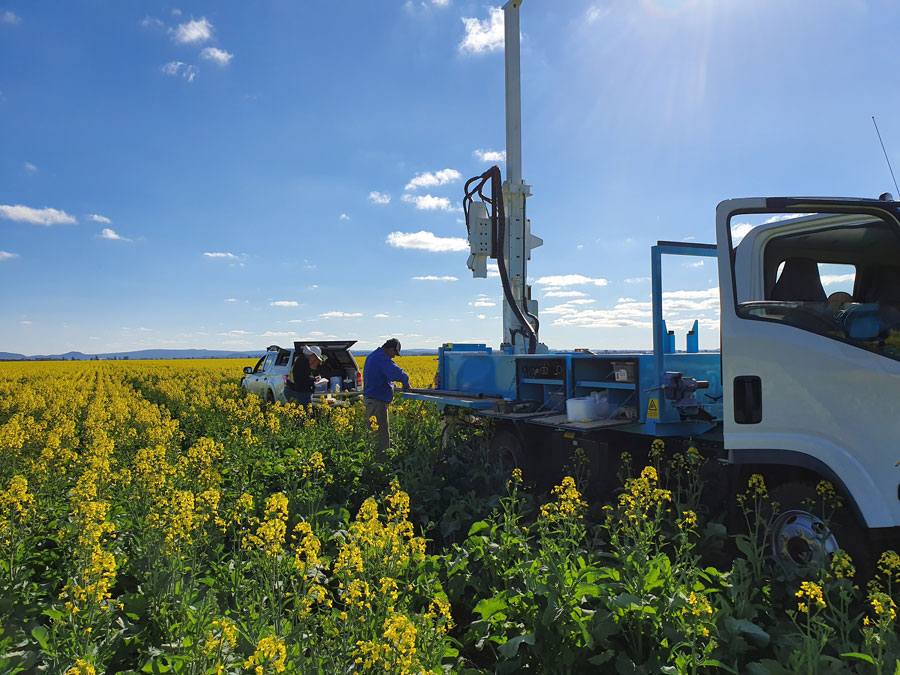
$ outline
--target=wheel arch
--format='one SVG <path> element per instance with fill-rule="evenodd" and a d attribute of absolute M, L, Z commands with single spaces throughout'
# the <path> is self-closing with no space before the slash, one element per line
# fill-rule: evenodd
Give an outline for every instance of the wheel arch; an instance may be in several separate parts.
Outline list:
<path fill-rule="evenodd" d="M 861 526 L 870 528 L 873 516 L 880 515 L 887 518 L 887 513 L 880 502 L 881 509 L 869 508 L 868 516 L 846 483 L 833 468 L 818 458 L 808 454 L 792 450 L 732 450 L 729 454 L 729 461 L 739 472 L 738 479 L 746 482 L 746 478 L 755 473 L 762 475 L 770 489 L 782 484 L 796 481 L 813 482 L 820 480 L 828 480 L 846 501 L 846 507 Z"/>

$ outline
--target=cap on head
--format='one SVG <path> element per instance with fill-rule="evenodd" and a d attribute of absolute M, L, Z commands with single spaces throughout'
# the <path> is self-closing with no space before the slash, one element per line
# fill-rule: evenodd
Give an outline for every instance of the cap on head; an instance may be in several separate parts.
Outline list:
<path fill-rule="evenodd" d="M 302 348 L 303 354 L 308 355 L 312 355 L 316 356 L 319 360 L 323 360 L 321 349 L 317 346 L 310 346 L 304 345 Z"/>
<path fill-rule="evenodd" d="M 390 338 L 382 345 L 382 349 L 393 349 L 399 356 L 401 349 L 401 344 L 399 340 L 395 338 Z"/>

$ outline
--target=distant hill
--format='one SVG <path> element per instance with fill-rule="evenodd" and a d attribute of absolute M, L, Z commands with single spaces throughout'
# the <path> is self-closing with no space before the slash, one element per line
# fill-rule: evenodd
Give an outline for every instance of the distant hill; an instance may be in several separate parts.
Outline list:
<path fill-rule="evenodd" d="M 28 356 L 16 353 L 0 352 L 0 361 L 39 360 L 74 360 L 78 361 L 99 359 L 104 360 L 123 360 L 180 359 L 204 359 L 259 358 L 265 353 L 266 349 L 244 351 L 211 350 L 203 349 L 149 349 L 133 351 L 87 354 L 76 351 L 72 351 L 61 354 L 34 355 Z M 436 355 L 438 350 L 416 349 L 403 350 L 403 355 Z M 358 350 L 352 350 L 358 356 L 365 356 L 370 350 Z"/>
<path fill-rule="evenodd" d="M 0 352 L 0 360 L 92 360 L 96 359 L 107 360 L 115 359 L 120 360 L 126 359 L 133 360 L 164 359 L 202 359 L 225 358 L 258 358 L 265 353 L 265 349 L 245 351 L 210 350 L 202 349 L 149 349 L 145 350 L 88 354 L 76 351 L 67 352 L 63 354 L 43 354 L 26 356 L 21 354 Z"/>

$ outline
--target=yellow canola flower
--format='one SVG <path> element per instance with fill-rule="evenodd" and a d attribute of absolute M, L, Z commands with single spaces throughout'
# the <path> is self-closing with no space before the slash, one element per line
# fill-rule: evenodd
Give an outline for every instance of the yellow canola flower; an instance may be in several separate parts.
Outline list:
<path fill-rule="evenodd" d="M 283 553 L 287 528 L 286 524 L 288 513 L 288 498 L 282 493 L 276 493 L 268 497 L 264 519 L 257 528 L 255 534 L 245 535 L 241 547 L 245 549 L 257 548 L 262 550 L 267 556 L 276 557 Z"/>
<path fill-rule="evenodd" d="M 566 475 L 561 483 L 553 488 L 552 495 L 556 497 L 556 501 L 541 506 L 541 516 L 550 520 L 574 518 L 583 518 L 582 512 L 587 506 L 586 502 L 581 499 L 581 495 L 577 488 L 574 478 Z"/>
<path fill-rule="evenodd" d="M 77 659 L 75 665 L 66 670 L 65 675 L 96 675 L 95 667 L 88 662 L 82 659 Z"/>
<path fill-rule="evenodd" d="M 823 596 L 823 591 L 821 586 L 813 582 L 803 581 L 800 588 L 794 595 L 800 599 L 798 603 L 798 611 L 802 613 L 808 614 L 810 609 L 814 606 L 818 608 L 823 609 L 827 606 Z"/>
<path fill-rule="evenodd" d="M 213 620 L 209 629 L 206 633 L 206 640 L 203 648 L 204 654 L 208 656 L 212 655 L 221 649 L 232 648 L 237 644 L 237 626 L 232 620 L 225 618 Z"/>
<path fill-rule="evenodd" d="M 291 538 L 297 542 L 294 549 L 294 568 L 304 574 L 311 568 L 319 564 L 319 553 L 321 549 L 321 542 L 315 535 L 310 524 L 305 521 L 300 521 L 295 527 Z"/>
<path fill-rule="evenodd" d="M 272 672 L 281 673 L 285 671 L 286 652 L 286 648 L 282 639 L 276 636 L 267 636 L 258 641 L 254 654 L 244 661 L 243 667 L 248 670 L 252 668 L 257 675 L 263 675 L 267 666 L 271 666 Z"/>

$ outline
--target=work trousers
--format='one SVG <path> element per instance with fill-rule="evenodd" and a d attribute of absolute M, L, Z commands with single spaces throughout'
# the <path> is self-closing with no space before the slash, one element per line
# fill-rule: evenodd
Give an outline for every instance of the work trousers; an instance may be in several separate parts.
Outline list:
<path fill-rule="evenodd" d="M 291 387 L 285 386 L 284 391 L 285 398 L 287 402 L 293 401 L 299 404 L 306 405 L 310 404 L 312 401 L 312 393 L 309 392 L 305 393 L 296 391 Z"/>
<path fill-rule="evenodd" d="M 383 455 L 390 446 L 390 436 L 388 412 L 389 403 L 381 400 L 365 397 L 364 401 L 365 405 L 367 424 L 371 417 L 375 417 L 378 428 L 376 433 L 377 437 L 377 448 L 379 455 Z"/>

